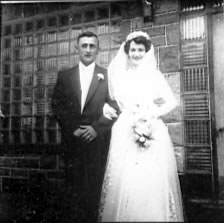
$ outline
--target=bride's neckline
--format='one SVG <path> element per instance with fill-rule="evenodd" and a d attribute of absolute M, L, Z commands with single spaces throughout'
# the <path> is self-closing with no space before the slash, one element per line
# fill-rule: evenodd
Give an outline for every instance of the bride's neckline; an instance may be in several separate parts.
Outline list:
<path fill-rule="evenodd" d="M 128 66 L 128 70 L 131 70 L 136 71 L 140 64 L 138 65 L 136 65 L 132 64 L 129 60 Z"/>
<path fill-rule="evenodd" d="M 130 76 L 134 77 L 139 76 L 139 71 L 138 73 L 139 68 L 138 70 L 139 66 L 129 66 L 127 70 L 127 75 Z"/>
<path fill-rule="evenodd" d="M 138 69 L 134 68 L 130 68 L 130 66 L 127 70 L 127 72 L 126 72 L 128 76 L 135 76 L 136 74 L 136 70 Z"/>

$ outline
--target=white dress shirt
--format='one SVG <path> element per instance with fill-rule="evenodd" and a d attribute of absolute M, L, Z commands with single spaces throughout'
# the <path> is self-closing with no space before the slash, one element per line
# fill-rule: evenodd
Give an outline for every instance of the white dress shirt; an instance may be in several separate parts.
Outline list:
<path fill-rule="evenodd" d="M 87 96 L 92 79 L 95 67 L 95 62 L 91 63 L 90 65 L 86 66 L 81 62 L 79 62 L 79 71 L 80 75 L 81 91 L 81 112 L 82 112 L 84 107 Z"/>

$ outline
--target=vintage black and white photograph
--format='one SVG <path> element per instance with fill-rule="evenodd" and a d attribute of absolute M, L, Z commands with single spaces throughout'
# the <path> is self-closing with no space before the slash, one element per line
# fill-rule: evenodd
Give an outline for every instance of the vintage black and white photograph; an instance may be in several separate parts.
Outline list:
<path fill-rule="evenodd" d="M 224 34 L 224 0 L 82 0 L 67 0 L 63 1 L 51 0 L 1 1 L 0 17 L 1 22 L 0 81 L 0 223 L 89 223 L 112 222 L 194 222 L 215 223 L 224 222 Z"/>

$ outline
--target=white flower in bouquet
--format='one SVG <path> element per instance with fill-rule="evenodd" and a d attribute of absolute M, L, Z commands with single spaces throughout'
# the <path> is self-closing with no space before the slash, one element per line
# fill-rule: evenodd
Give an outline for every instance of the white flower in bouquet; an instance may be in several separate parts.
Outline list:
<path fill-rule="evenodd" d="M 150 147 L 151 144 L 153 139 L 153 124 L 156 117 L 153 110 L 146 107 L 142 107 L 139 105 L 137 105 L 135 109 L 133 111 L 134 116 L 134 120 L 132 128 L 133 128 L 134 138 L 135 142 L 139 145 L 139 148 L 144 150 Z"/>

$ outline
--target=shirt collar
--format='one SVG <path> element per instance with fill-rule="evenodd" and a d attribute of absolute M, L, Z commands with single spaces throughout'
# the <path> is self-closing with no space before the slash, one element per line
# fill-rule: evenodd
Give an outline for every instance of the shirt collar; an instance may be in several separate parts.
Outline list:
<path fill-rule="evenodd" d="M 91 63 L 90 65 L 86 66 L 80 61 L 79 64 L 80 71 L 94 71 L 95 67 L 95 62 Z"/>

